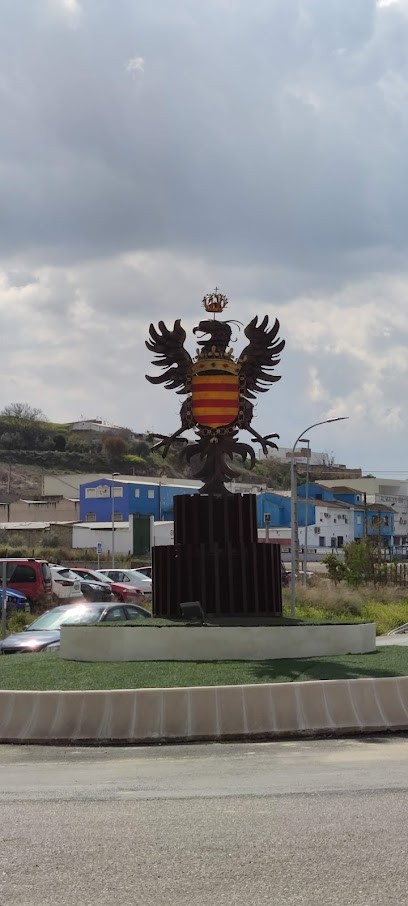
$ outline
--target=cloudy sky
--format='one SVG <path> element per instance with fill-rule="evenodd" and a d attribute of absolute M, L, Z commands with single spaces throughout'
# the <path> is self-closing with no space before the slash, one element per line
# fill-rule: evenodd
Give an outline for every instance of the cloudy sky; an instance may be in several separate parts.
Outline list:
<path fill-rule="evenodd" d="M 281 365 L 282 380 L 258 401 L 256 429 L 280 434 L 282 445 L 291 445 L 303 427 L 329 416 L 348 415 L 350 421 L 314 430 L 313 448 L 334 452 L 338 461 L 373 471 L 407 470 L 408 320 L 408 0 L 205 0 L 6 0 L 0 12 L 0 98 L 1 102 L 0 181 L 0 299 L 2 323 L 0 405 L 21 400 L 43 409 L 53 421 L 98 416 L 137 429 L 174 430 L 178 425 L 179 396 L 144 381 L 150 359 L 144 344 L 150 320 L 182 318 L 188 332 L 199 321 L 202 295 L 218 285 L 229 298 L 228 316 L 246 322 L 256 314 L 279 318 L 286 343 Z"/>

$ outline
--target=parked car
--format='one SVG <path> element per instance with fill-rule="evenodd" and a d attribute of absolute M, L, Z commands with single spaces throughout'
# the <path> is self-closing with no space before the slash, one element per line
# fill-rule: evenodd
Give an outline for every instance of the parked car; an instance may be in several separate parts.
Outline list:
<path fill-rule="evenodd" d="M 130 569 L 104 569 L 100 571 L 116 582 L 132 585 L 147 595 L 151 595 L 152 591 L 152 581 L 136 570 Z"/>
<path fill-rule="evenodd" d="M 6 563 L 7 586 L 14 590 L 23 594 L 28 600 L 32 606 L 49 606 L 52 602 L 52 580 L 50 568 L 47 561 L 34 558 L 0 558 L 0 583 L 1 585 L 4 566 Z"/>
<path fill-rule="evenodd" d="M 84 579 L 76 570 L 65 567 L 53 567 L 51 571 L 53 576 L 59 576 L 63 579 L 71 583 L 77 588 L 79 582 L 79 590 L 87 601 L 103 601 L 110 602 L 112 599 L 112 593 L 110 585 L 103 581 L 88 578 Z"/>
<path fill-rule="evenodd" d="M 23 611 L 30 611 L 31 607 L 30 603 L 25 595 L 20 592 L 11 589 L 7 587 L 6 592 L 6 610 L 13 609 Z M 0 611 L 2 607 L 3 597 L 3 590 L 0 585 Z"/>
<path fill-rule="evenodd" d="M 72 570 L 82 578 L 86 580 L 101 582 L 109 586 L 115 599 L 119 601 L 130 602 L 135 602 L 143 598 L 143 592 L 128 583 L 124 583 L 116 582 L 100 571 L 81 567 L 72 567 Z"/>
<path fill-rule="evenodd" d="M 64 567 L 53 566 L 50 568 L 52 579 L 52 587 L 54 604 L 55 603 L 66 601 L 80 601 L 84 599 L 81 591 L 81 582 L 79 577 L 73 578 L 61 575 L 61 569 L 64 570 Z"/>
<path fill-rule="evenodd" d="M 68 624 L 133 621 L 152 617 L 149 612 L 135 605 L 123 605 L 116 603 L 107 604 L 103 602 L 85 602 L 78 604 L 67 604 L 56 607 L 43 614 L 36 620 L 20 632 L 9 635 L 0 645 L 0 655 L 58 651 L 60 647 L 60 629 L 63 624 Z"/>
<path fill-rule="evenodd" d="M 152 566 L 144 566 L 142 567 L 138 567 L 136 571 L 146 576 L 147 578 L 152 579 Z"/>

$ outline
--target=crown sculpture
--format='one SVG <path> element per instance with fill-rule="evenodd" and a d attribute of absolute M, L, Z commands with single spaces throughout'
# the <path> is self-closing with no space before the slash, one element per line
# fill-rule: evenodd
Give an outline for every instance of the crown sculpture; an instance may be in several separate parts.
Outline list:
<path fill-rule="evenodd" d="M 244 463 L 249 456 L 252 468 L 256 460 L 253 447 L 238 441 L 238 430 L 245 430 L 252 433 L 251 441 L 260 443 L 266 455 L 269 447 L 278 449 L 272 439 L 280 437 L 276 433 L 263 437 L 251 427 L 255 394 L 268 391 L 270 384 L 280 380 L 279 376 L 270 373 L 280 361 L 279 355 L 286 343 L 278 337 L 280 324 L 277 318 L 270 328 L 268 315 L 258 324 L 258 317 L 253 318 L 243 332 L 249 341 L 237 359 L 229 347 L 232 331 L 229 322 L 217 320 L 214 315 L 222 313 L 229 300 L 215 288 L 214 292 L 204 296 L 203 303 L 205 310 L 213 315 L 213 319 L 201 320 L 192 333 L 201 335 L 194 360 L 183 346 L 187 335 L 179 320 L 175 320 L 173 330 L 169 330 L 161 320 L 157 329 L 150 324 L 150 339 L 145 345 L 157 357 L 153 364 L 163 369 L 163 373 L 157 376 L 145 376 L 153 384 L 164 383 L 167 388 L 187 397 L 180 409 L 181 427 L 171 436 L 157 435 L 160 439 L 154 449 L 162 448 L 164 458 L 173 442 L 180 441 L 187 443 L 184 452 L 188 462 L 198 454 L 201 463 L 195 477 L 205 482 L 199 492 L 205 494 L 222 494 L 229 493 L 224 484 L 236 474 L 230 465 L 235 454 L 240 455 Z M 180 435 L 193 428 L 199 439 L 191 444 Z"/>

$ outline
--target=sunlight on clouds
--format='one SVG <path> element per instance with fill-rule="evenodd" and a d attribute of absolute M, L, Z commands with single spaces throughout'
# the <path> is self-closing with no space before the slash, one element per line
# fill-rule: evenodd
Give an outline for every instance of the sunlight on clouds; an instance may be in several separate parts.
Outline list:
<path fill-rule="evenodd" d="M 135 57 L 129 60 L 126 66 L 126 71 L 131 73 L 140 71 L 144 73 L 144 69 L 145 59 L 141 56 L 139 57 Z"/>
<path fill-rule="evenodd" d="M 324 401 L 328 399 L 328 394 L 323 385 L 320 379 L 318 374 L 318 370 L 316 366 L 311 366 L 308 371 L 309 375 L 309 386 L 310 388 L 309 393 L 311 401 L 315 403 Z"/>

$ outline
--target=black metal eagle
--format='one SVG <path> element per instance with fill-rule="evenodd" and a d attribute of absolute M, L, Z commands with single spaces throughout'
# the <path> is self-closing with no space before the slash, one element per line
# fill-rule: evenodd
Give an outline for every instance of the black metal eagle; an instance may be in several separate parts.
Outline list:
<path fill-rule="evenodd" d="M 156 358 L 152 363 L 164 371 L 161 375 L 145 377 L 153 384 L 162 384 L 186 397 L 180 409 L 181 427 L 170 436 L 157 435 L 160 439 L 154 449 L 162 448 L 164 457 L 174 442 L 188 441 L 180 435 L 192 428 L 198 436 L 198 440 L 183 449 L 188 462 L 197 454 L 201 461 L 196 477 L 204 482 L 201 493 L 229 493 L 224 484 L 236 475 L 230 464 L 235 454 L 241 455 L 243 463 L 249 456 L 252 468 L 256 460 L 253 447 L 238 441 L 238 430 L 245 430 L 251 433 L 251 441 L 260 443 L 266 455 L 269 448 L 278 448 L 274 441 L 280 435 L 272 434 L 263 437 L 251 427 L 254 400 L 257 393 L 265 392 L 281 377 L 272 373 L 280 361 L 280 355 L 286 343 L 278 337 L 280 325 L 278 319 L 269 327 L 269 319 L 266 315 L 260 323 L 255 316 L 243 331 L 249 341 L 238 358 L 234 358 L 230 343 L 232 331 L 228 322 L 214 319 L 202 320 L 193 330 L 194 335 L 201 335 L 194 360 L 185 348 L 186 333 L 179 318 L 170 331 L 162 320 L 157 327 L 150 325 L 150 338 L 145 344 Z M 203 299 L 206 310 L 214 313 L 222 310 L 227 303 L 226 297 L 216 291 Z"/>

